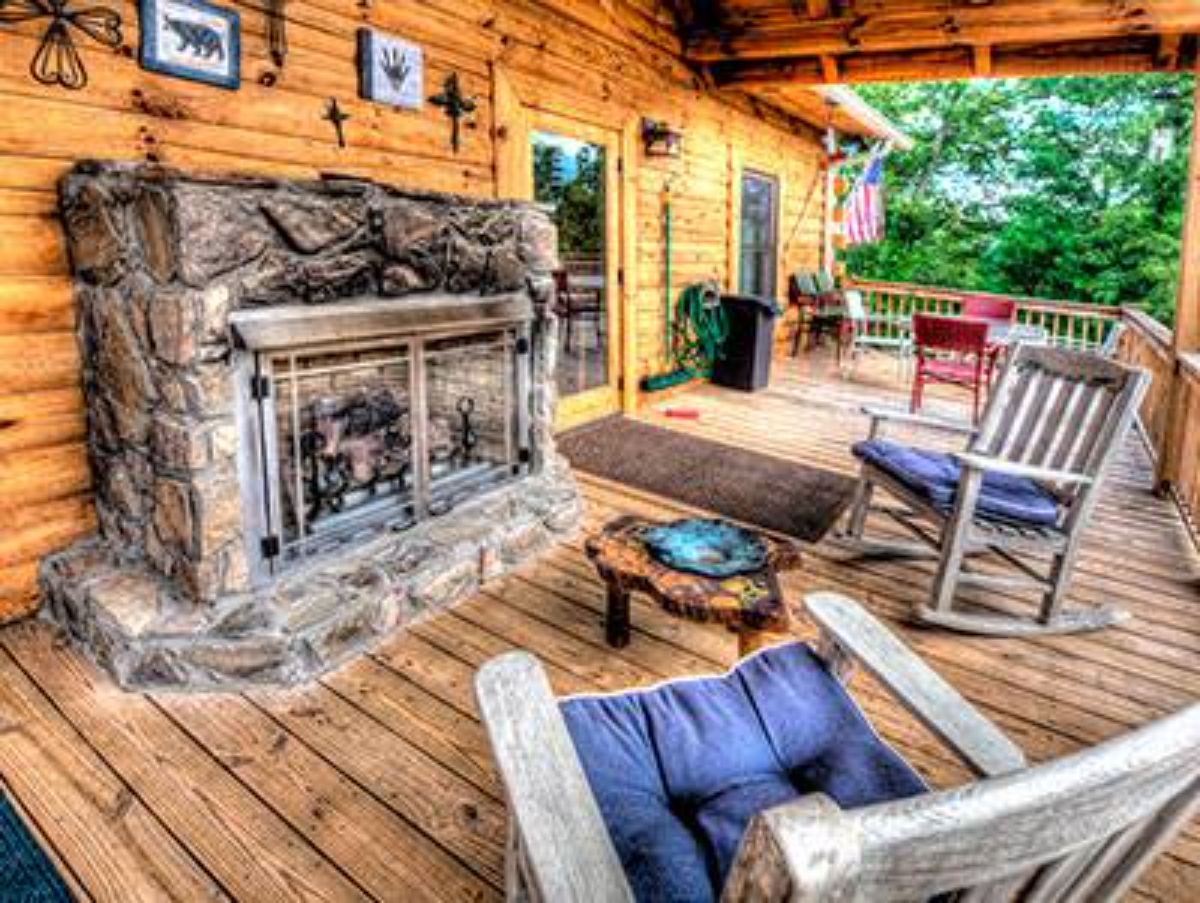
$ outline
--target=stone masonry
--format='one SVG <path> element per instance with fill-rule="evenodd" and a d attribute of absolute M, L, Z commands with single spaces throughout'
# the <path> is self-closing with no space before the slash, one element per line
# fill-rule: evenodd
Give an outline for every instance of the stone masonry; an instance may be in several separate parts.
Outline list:
<path fill-rule="evenodd" d="M 403 192 L 366 181 L 335 179 L 308 183 L 186 175 L 157 167 L 84 162 L 63 180 L 60 202 L 76 283 L 98 535 L 44 560 L 41 580 L 48 613 L 125 686 L 197 688 L 299 683 L 342 661 L 384 633 L 449 606 L 492 576 L 546 548 L 578 525 L 579 497 L 569 469 L 553 447 L 555 325 L 550 303 L 556 258 L 554 226 L 532 205 Z M 530 475 L 401 534 L 384 534 L 331 558 L 313 558 L 267 585 L 254 585 L 247 565 L 229 317 L 236 309 L 450 293 L 486 295 L 528 291 L 534 303 L 532 393 L 526 401 L 532 422 L 533 462 Z"/>

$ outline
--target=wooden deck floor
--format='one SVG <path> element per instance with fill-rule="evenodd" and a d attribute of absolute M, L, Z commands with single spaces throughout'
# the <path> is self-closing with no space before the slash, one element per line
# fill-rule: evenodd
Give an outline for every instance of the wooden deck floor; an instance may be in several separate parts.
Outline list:
<path fill-rule="evenodd" d="M 559 692 L 615 688 L 727 667 L 734 658 L 734 639 L 716 628 L 683 623 L 636 602 L 634 641 L 619 653 L 604 647 L 601 627 L 603 594 L 576 541 L 481 593 L 458 608 L 396 637 L 372 653 L 301 691 L 201 697 L 124 695 L 41 623 L 0 629 L 0 776 L 82 898 L 121 901 L 164 898 L 275 901 L 287 899 L 471 900 L 499 897 L 505 812 L 471 696 L 471 674 L 488 657 L 514 647 L 530 648 L 545 660 Z M 804 572 L 785 581 L 791 593 L 834 586 L 866 602 L 1039 761 L 1125 730 L 1200 697 L 1200 565 L 1170 506 L 1149 493 L 1149 461 L 1139 444 L 1129 444 L 1089 535 L 1072 599 L 1081 603 L 1119 602 L 1135 614 L 1127 625 L 1089 636 L 1027 640 L 991 640 L 906 628 L 901 619 L 929 585 L 929 567 L 894 563 L 847 567 L 818 547 Z M 831 377 L 818 359 L 784 365 L 770 389 L 752 398 L 706 387 L 674 400 L 702 409 L 700 422 L 675 426 L 843 471 L 852 468 L 846 445 L 864 429 L 856 405 L 894 393 L 888 367 L 874 364 L 849 383 Z M 879 728 L 936 786 L 961 782 L 967 775 L 863 677 L 855 689 Z M 1195 823 L 1145 878 L 1135 897 L 1185 901 L 1200 899 L 1200 828 Z M 589 527 L 628 510 L 668 516 L 679 507 L 585 477 Z"/>

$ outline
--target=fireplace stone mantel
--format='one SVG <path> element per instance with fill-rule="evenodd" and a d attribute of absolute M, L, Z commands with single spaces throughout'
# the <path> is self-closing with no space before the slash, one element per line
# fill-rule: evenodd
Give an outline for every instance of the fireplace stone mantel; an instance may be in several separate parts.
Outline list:
<path fill-rule="evenodd" d="M 442 609 L 577 528 L 580 506 L 576 486 L 553 441 L 555 323 L 551 306 L 556 241 L 552 224 L 534 205 L 409 193 L 358 180 L 296 182 L 187 175 L 155 167 L 82 163 L 62 182 L 61 205 L 75 278 L 98 534 L 43 561 L 42 584 L 48 614 L 126 687 L 202 688 L 301 682 L 342 661 L 389 631 Z M 531 323 L 532 380 L 525 406 L 532 446 L 530 466 L 521 478 L 400 533 L 382 532 L 345 550 L 305 561 L 263 586 L 248 563 L 239 410 L 234 361 L 244 348 L 410 332 L 509 320 Z"/>

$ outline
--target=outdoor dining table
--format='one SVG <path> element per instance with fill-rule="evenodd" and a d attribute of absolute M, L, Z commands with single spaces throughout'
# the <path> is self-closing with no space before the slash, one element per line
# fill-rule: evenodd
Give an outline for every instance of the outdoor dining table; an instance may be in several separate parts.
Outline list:
<path fill-rule="evenodd" d="M 1029 324 L 1015 323 L 1009 320 L 982 320 L 988 324 L 987 347 L 991 350 L 1001 351 L 1023 343 L 1040 345 L 1047 343 L 1049 336 L 1047 330 L 1042 327 Z M 912 317 L 897 318 L 894 325 L 903 329 L 911 329 Z"/>
<path fill-rule="evenodd" d="M 1008 320 L 1002 320 L 992 321 L 986 321 L 989 325 L 987 343 L 990 349 L 1000 351 L 1014 347 L 1018 344 L 1022 343 L 1042 345 L 1048 341 L 1048 333 L 1044 328 L 1028 324 L 1014 323 Z"/>

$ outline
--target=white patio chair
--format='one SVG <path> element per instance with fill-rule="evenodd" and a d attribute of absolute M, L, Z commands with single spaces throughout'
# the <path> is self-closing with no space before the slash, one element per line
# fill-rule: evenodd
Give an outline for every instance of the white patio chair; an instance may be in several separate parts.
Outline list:
<path fill-rule="evenodd" d="M 873 348 L 896 352 L 899 378 L 906 382 L 912 358 L 912 318 L 871 314 L 866 311 L 862 293 L 851 288 L 844 293 L 847 338 L 845 342 L 839 342 L 841 373 L 846 379 L 850 376 L 863 352 Z"/>
<path fill-rule="evenodd" d="M 538 660 L 524 651 L 505 654 L 482 666 L 475 680 L 478 703 L 508 800 L 507 896 L 509 900 L 593 903 L 642 899 L 665 901 L 913 901 L 934 898 L 1039 903 L 1119 900 L 1195 814 L 1200 793 L 1200 704 L 1075 755 L 1030 767 L 1017 747 L 895 637 L 851 600 L 830 593 L 807 598 L 808 611 L 823 633 L 817 651 L 797 643 L 774 647 L 742 660 L 734 677 L 682 680 L 626 694 L 556 700 Z M 861 806 L 839 781 L 839 763 L 853 754 L 852 735 L 871 743 L 873 733 L 842 686 L 857 661 L 981 778 L 944 792 L 913 785 Z M 767 721 L 816 750 L 817 764 L 790 772 L 780 789 L 756 770 L 751 741 Z M 716 702 L 760 691 L 762 674 L 772 675 L 785 697 L 756 715 L 756 695 L 743 728 L 696 732 L 710 708 L 699 697 L 708 692 Z M 813 698 L 836 701 L 840 719 L 834 726 L 810 721 Z M 726 773 L 718 786 L 705 787 L 696 774 L 712 760 Z M 680 730 L 651 750 L 642 734 L 671 730 L 676 721 Z M 788 694 L 789 667 L 807 681 Z M 904 762 L 875 736 L 884 758 Z M 722 831 L 725 849 L 714 848 L 707 838 Z M 735 817 L 704 819 L 714 809 Z"/>

